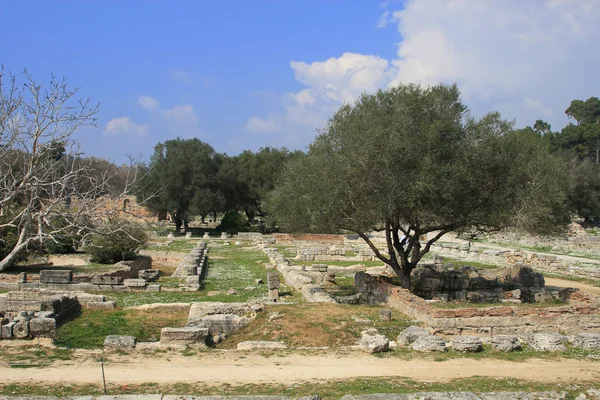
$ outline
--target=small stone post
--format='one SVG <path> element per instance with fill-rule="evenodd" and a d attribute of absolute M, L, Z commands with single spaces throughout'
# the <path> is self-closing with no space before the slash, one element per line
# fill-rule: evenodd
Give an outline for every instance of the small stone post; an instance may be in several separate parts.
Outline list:
<path fill-rule="evenodd" d="M 267 274 L 268 296 L 269 300 L 274 302 L 278 302 L 279 292 L 279 274 L 275 271 L 269 271 Z"/>

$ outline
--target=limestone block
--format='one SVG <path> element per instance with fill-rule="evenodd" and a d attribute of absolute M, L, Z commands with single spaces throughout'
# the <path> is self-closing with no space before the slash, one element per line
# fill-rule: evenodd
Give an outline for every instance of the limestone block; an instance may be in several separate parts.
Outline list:
<path fill-rule="evenodd" d="M 76 297 L 79 303 L 84 304 L 82 303 L 93 302 L 101 302 L 105 301 L 105 296 L 103 295 L 99 295 L 84 293 L 78 293 L 77 292 Z"/>
<path fill-rule="evenodd" d="M 233 314 L 217 314 L 215 315 L 206 315 L 199 321 L 195 321 L 194 326 L 207 328 L 210 335 L 214 336 L 222 334 L 229 335 L 237 331 L 249 323 L 251 319 Z"/>
<path fill-rule="evenodd" d="M 18 283 L 27 283 L 27 274 L 26 272 L 22 272 L 18 275 L 17 282 Z"/>
<path fill-rule="evenodd" d="M 56 333 L 56 320 L 51 318 L 34 318 L 29 321 L 29 332 L 32 337 L 47 337 L 54 338 Z"/>
<path fill-rule="evenodd" d="M 398 336 L 396 342 L 400 345 L 407 345 L 411 344 L 415 341 L 422 336 L 428 336 L 431 334 L 426 329 L 416 326 L 410 326 L 402 331 Z"/>
<path fill-rule="evenodd" d="M 97 275 L 92 278 L 91 283 L 95 285 L 120 285 L 122 282 L 122 278 L 117 276 L 111 276 Z"/>
<path fill-rule="evenodd" d="M 521 349 L 521 345 L 518 337 L 511 335 L 498 335 L 492 337 L 491 346 L 495 350 L 506 352 L 516 351 Z"/>
<path fill-rule="evenodd" d="M 581 333 L 575 337 L 573 344 L 577 347 L 590 350 L 595 349 L 600 349 L 600 333 Z"/>
<path fill-rule="evenodd" d="M 161 290 L 161 285 L 154 284 L 152 285 L 148 285 L 146 289 L 149 292 L 160 292 Z"/>
<path fill-rule="evenodd" d="M 186 345 L 194 343 L 205 343 L 206 338 L 209 330 L 206 328 L 191 327 L 173 328 L 166 327 L 161 329 L 161 333 L 160 342 L 166 344 L 181 344 Z"/>
<path fill-rule="evenodd" d="M 380 320 L 383 321 L 391 321 L 392 317 L 392 311 L 389 309 L 382 309 L 384 310 L 380 310 Z"/>
<path fill-rule="evenodd" d="M 24 339 L 29 337 L 29 320 L 25 318 L 23 318 L 16 322 L 12 329 L 13 333 L 13 336 L 17 339 Z"/>
<path fill-rule="evenodd" d="M 566 337 L 557 333 L 540 333 L 532 335 L 529 341 L 529 345 L 533 348 L 538 351 L 562 351 L 566 350 L 564 343 L 566 343 L 567 339 Z"/>
<path fill-rule="evenodd" d="M 244 341 L 237 344 L 237 350 L 242 350 L 246 351 L 250 350 L 263 349 L 274 350 L 287 349 L 288 347 L 287 345 L 281 342 L 273 341 Z"/>
<path fill-rule="evenodd" d="M 146 270 L 140 270 L 138 273 L 138 278 L 142 279 L 148 282 L 153 282 L 159 279 L 160 275 L 160 271 L 155 269 L 148 269 Z"/>
<path fill-rule="evenodd" d="M 125 279 L 124 282 L 123 282 L 126 287 L 131 287 L 136 288 L 141 287 L 145 287 L 147 283 L 146 282 L 144 279 Z"/>
<path fill-rule="evenodd" d="M 10 322 L 1 326 L 1 338 L 4 339 L 11 339 L 13 336 L 13 328 L 16 323 L 17 322 Z"/>
<path fill-rule="evenodd" d="M 269 290 L 274 289 L 278 289 L 280 284 L 279 280 L 279 276 L 277 272 L 275 271 L 269 271 L 267 274 L 267 280 L 268 288 Z"/>
<path fill-rule="evenodd" d="M 110 336 L 106 336 L 104 343 L 104 350 L 129 350 L 134 348 L 136 343 L 136 338 L 132 336 L 108 335 Z"/>
<path fill-rule="evenodd" d="M 446 344 L 441 338 L 431 335 L 427 336 L 423 335 L 418 337 L 412 344 L 412 348 L 417 351 L 430 352 L 445 352 L 447 349 Z"/>
<path fill-rule="evenodd" d="M 389 341 L 384 335 L 378 334 L 373 335 L 369 334 L 365 334 L 360 338 L 359 344 L 363 350 L 369 353 L 375 353 L 384 352 L 389 350 Z"/>
<path fill-rule="evenodd" d="M 480 338 L 475 336 L 459 336 L 452 339 L 452 348 L 457 351 L 466 352 L 478 352 L 483 349 L 482 342 Z"/>
<path fill-rule="evenodd" d="M 70 283 L 72 280 L 72 271 L 68 270 L 41 270 L 39 275 L 40 283 Z"/>
<path fill-rule="evenodd" d="M 90 309 L 115 309 L 117 304 L 113 301 L 107 301 L 101 302 L 93 301 L 91 302 L 86 303 L 85 308 Z"/>

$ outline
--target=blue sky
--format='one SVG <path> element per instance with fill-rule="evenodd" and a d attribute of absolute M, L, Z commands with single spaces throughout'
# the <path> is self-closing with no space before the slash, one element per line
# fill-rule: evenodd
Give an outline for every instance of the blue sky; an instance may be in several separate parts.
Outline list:
<path fill-rule="evenodd" d="M 378 2 L 374 0 L 133 1 L 5 1 L 0 9 L 0 62 L 15 75 L 25 67 L 40 81 L 48 81 L 51 73 L 66 77 L 71 85 L 81 87 L 80 94 L 100 103 L 98 128 L 81 130 L 77 135 L 86 154 L 124 161 L 126 153 L 148 157 L 156 143 L 175 137 L 197 137 L 229 155 L 264 146 L 283 146 L 304 149 L 334 110 L 362 93 L 403 82 L 459 82 L 466 103 L 476 115 L 495 109 L 522 127 L 540 118 L 551 122 L 556 130 L 568 123 L 563 113 L 572 99 L 598 96 L 600 56 L 593 53 L 599 33 L 600 3 L 596 0 L 540 1 L 417 0 Z"/>

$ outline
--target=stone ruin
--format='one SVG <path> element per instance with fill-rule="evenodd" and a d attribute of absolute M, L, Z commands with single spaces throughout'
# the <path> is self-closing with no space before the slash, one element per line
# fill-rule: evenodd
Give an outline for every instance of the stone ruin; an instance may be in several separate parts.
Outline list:
<path fill-rule="evenodd" d="M 16 291 L 47 290 L 62 292 L 107 291 L 126 291 L 137 290 L 160 291 L 160 285 L 152 285 L 147 283 L 158 279 L 159 270 L 152 270 L 152 258 L 147 256 L 137 256 L 134 260 L 124 261 L 114 264 L 110 270 L 101 274 L 79 274 L 75 277 L 71 270 L 61 269 L 40 270 L 39 280 L 31 281 L 26 273 L 19 274 L 15 283 L 0 282 L 0 289 L 4 289 Z"/>
<path fill-rule="evenodd" d="M 439 262 L 435 264 L 420 265 L 413 271 L 412 276 L 413 293 L 425 299 L 431 299 L 447 301 L 452 300 L 475 302 L 511 302 L 516 303 L 525 302 L 529 303 L 553 301 L 566 302 L 574 290 L 570 288 L 552 291 L 545 288 L 545 281 L 543 275 L 522 264 L 517 264 L 511 267 L 502 267 L 494 270 L 484 269 L 479 269 L 469 266 L 454 267 L 450 265 L 443 265 Z"/>
<path fill-rule="evenodd" d="M 178 286 L 185 291 L 196 291 L 200 290 L 202 281 L 205 279 L 207 272 L 208 265 L 207 258 L 207 246 L 206 242 L 198 242 L 197 246 L 193 249 L 190 252 L 178 266 L 174 273 L 170 276 L 181 278 L 183 282 Z"/>
<path fill-rule="evenodd" d="M 88 308 L 115 308 L 114 302 L 106 302 L 104 296 L 81 293 L 71 294 L 59 294 L 42 290 L 32 290 L 23 292 L 9 292 L 0 296 L 0 305 L 1 339 L 31 339 L 41 337 L 54 338 L 57 326 L 79 310 L 81 306 Z"/>

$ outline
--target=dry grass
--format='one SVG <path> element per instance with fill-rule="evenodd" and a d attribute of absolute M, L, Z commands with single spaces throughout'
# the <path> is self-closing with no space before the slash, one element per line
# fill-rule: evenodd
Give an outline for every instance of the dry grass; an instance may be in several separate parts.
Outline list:
<path fill-rule="evenodd" d="M 239 342 L 253 340 L 282 341 L 292 347 L 334 347 L 354 345 L 360 336 L 360 332 L 369 328 L 375 327 L 389 338 L 394 339 L 400 331 L 409 325 L 407 317 L 397 312 L 393 312 L 393 320 L 389 322 L 383 322 L 379 320 L 379 313 L 382 307 L 359 306 L 319 303 L 307 303 L 303 304 L 269 306 L 265 312 L 259 314 L 254 322 L 229 338 L 217 347 L 224 348 L 235 348 Z M 269 315 L 275 311 L 283 317 L 269 322 Z"/>

